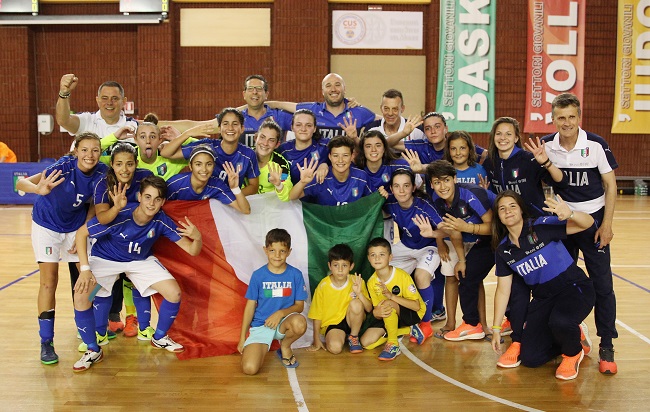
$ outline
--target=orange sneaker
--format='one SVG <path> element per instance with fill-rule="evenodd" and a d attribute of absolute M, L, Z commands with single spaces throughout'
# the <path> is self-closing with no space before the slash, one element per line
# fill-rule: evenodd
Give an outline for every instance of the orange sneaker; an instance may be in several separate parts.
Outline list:
<path fill-rule="evenodd" d="M 617 373 L 617 365 L 614 359 L 614 348 L 602 348 L 602 346 L 599 350 L 599 369 L 600 373 L 606 374 L 608 375 L 612 375 Z"/>
<path fill-rule="evenodd" d="M 500 356 L 497 362 L 497 366 L 504 368 L 514 368 L 520 365 L 521 361 L 519 358 L 521 350 L 521 346 L 520 342 L 513 342 L 508 348 L 505 353 Z"/>
<path fill-rule="evenodd" d="M 418 325 L 424 337 L 424 339 L 422 343 L 432 336 L 433 336 L 433 330 L 432 330 L 430 322 L 422 322 Z M 418 339 L 413 336 L 410 336 L 409 341 L 414 343 L 418 343 Z"/>
<path fill-rule="evenodd" d="M 127 337 L 133 337 L 137 336 L 138 332 L 138 320 L 137 316 L 132 315 L 128 315 L 125 320 L 125 326 L 123 332 L 124 336 Z"/>
<path fill-rule="evenodd" d="M 120 314 L 118 313 L 116 314 L 109 314 L 109 316 L 108 329 L 112 331 L 117 334 L 118 333 L 122 332 L 125 326 L 123 322 L 121 321 Z"/>
<path fill-rule="evenodd" d="M 570 356 L 562 355 L 562 361 L 556 371 L 556 378 L 563 380 L 570 380 L 574 379 L 578 376 L 579 366 L 584 357 L 584 351 L 581 350 L 578 354 L 574 356 Z"/>
<path fill-rule="evenodd" d="M 592 350 L 592 343 L 589 334 L 587 325 L 583 322 L 581 322 L 580 326 L 579 324 L 580 330 L 580 337 L 582 348 L 586 357 Z"/>
<path fill-rule="evenodd" d="M 458 327 L 454 330 L 449 332 L 444 335 L 444 339 L 451 341 L 459 341 L 472 339 L 473 340 L 483 339 L 485 335 L 483 328 L 480 322 L 475 326 L 470 325 L 464 322 Z"/>
<path fill-rule="evenodd" d="M 506 336 L 511 334 L 512 332 L 511 324 L 509 320 L 506 318 L 505 318 L 501 326 L 501 331 L 500 335 L 502 336 Z"/>

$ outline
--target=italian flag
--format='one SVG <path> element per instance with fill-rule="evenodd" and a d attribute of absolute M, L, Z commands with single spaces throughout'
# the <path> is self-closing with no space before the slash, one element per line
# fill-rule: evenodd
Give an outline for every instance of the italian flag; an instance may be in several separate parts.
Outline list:
<path fill-rule="evenodd" d="M 332 207 L 303 203 L 299 201 L 281 202 L 273 192 L 247 197 L 253 213 L 244 215 L 216 200 L 167 202 L 163 210 L 175 221 L 183 220 L 186 215 L 202 232 L 203 248 L 199 256 L 189 256 L 166 238 L 160 238 L 155 247 L 155 254 L 167 269 L 174 275 L 182 290 L 181 307 L 170 333 L 173 338 L 185 346 L 186 350 L 178 355 L 179 360 L 236 353 L 245 303 L 245 294 L 252 272 L 268 262 L 263 249 L 266 232 L 274 228 L 285 228 L 292 236 L 292 251 L 287 261 L 303 273 L 306 285 L 312 293 L 322 278 L 328 274 L 327 252 L 336 243 L 348 243 L 355 253 L 355 272 L 361 273 L 366 281 L 373 271 L 366 258 L 366 246 L 371 238 L 383 236 L 383 220 L 381 210 L 384 199 L 377 193 L 347 205 Z M 309 329 L 293 346 L 300 347 L 311 345 L 312 333 Z M 310 302 L 308 298 L 303 315 L 308 313 Z M 271 293 L 285 293 L 281 287 Z M 156 294 L 156 303 L 162 299 Z"/>

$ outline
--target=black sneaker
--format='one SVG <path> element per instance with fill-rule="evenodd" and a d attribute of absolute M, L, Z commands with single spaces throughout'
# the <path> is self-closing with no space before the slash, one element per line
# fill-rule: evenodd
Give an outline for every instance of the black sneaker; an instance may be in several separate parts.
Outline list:
<path fill-rule="evenodd" d="M 58 363 L 58 356 L 55 351 L 52 341 L 49 341 L 41 343 L 41 355 L 40 355 L 42 363 L 48 365 Z"/>

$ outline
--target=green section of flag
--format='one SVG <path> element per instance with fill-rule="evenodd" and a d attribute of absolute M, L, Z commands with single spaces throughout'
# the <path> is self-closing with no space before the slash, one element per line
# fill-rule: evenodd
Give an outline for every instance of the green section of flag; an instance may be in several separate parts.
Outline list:
<path fill-rule="evenodd" d="M 489 132 L 494 118 L 495 58 L 496 12 L 496 0 L 478 0 L 472 1 L 440 0 L 440 32 L 438 82 L 436 104 L 437 110 L 445 116 L 449 130 L 464 130 L 470 132 Z"/>
<path fill-rule="evenodd" d="M 384 198 L 376 192 L 355 202 L 340 206 L 323 206 L 303 202 L 303 219 L 308 241 L 308 274 L 312 295 L 319 282 L 328 274 L 328 250 L 333 246 L 339 243 L 347 243 L 354 251 L 355 265 L 353 272 L 360 273 L 366 281 L 374 271 L 367 260 L 366 253 L 367 244 L 373 237 L 383 237 L 383 219 L 381 208 L 384 202 Z"/>

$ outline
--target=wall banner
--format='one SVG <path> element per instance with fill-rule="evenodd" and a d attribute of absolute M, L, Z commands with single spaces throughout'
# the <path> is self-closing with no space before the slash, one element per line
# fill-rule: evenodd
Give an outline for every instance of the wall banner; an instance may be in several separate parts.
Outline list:
<path fill-rule="evenodd" d="M 630 134 L 634 133 L 647 134 L 650 127 L 650 0 L 618 0 L 618 31 L 616 70 L 616 87 L 614 112 L 611 132 Z"/>
<path fill-rule="evenodd" d="M 551 101 L 559 94 L 567 92 L 574 93 L 582 102 L 584 79 L 584 52 L 586 0 L 529 0 L 527 72 L 526 109 L 524 131 L 534 133 L 550 133 L 556 131 L 551 118 Z"/>
<path fill-rule="evenodd" d="M 494 118 L 495 54 L 496 10 L 496 0 L 477 0 L 473 1 L 441 0 L 439 60 L 437 98 L 437 110 L 445 115 L 449 130 L 464 130 L 470 132 L 489 132 Z"/>
<path fill-rule="evenodd" d="M 332 13 L 332 48 L 379 49 L 423 49 L 423 12 L 358 11 L 335 10 Z"/>

